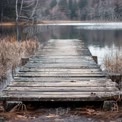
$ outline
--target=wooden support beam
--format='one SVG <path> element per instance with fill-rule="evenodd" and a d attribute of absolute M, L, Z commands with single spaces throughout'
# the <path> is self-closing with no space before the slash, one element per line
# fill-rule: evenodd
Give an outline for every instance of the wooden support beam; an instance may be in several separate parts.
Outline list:
<path fill-rule="evenodd" d="M 98 64 L 98 57 L 96 56 L 92 56 L 93 60 Z"/>
<path fill-rule="evenodd" d="M 23 67 L 29 60 L 29 58 L 21 58 L 21 63 Z"/>

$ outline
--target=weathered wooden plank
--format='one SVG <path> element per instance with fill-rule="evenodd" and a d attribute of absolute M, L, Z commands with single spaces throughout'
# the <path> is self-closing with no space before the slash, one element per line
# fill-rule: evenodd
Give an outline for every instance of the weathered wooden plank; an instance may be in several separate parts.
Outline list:
<path fill-rule="evenodd" d="M 56 54 L 52 53 L 44 53 L 38 54 L 37 52 L 36 56 L 59 56 L 57 55 L 64 56 L 70 56 L 68 55 L 73 56 L 77 56 L 77 53 L 69 53 L 63 52 L 65 53 L 54 53 Z M 88 53 L 80 53 L 79 56 L 90 56 L 90 54 Z"/>
<path fill-rule="evenodd" d="M 62 50 L 66 50 L 65 49 L 69 51 L 72 49 L 72 52 L 74 50 L 78 51 L 82 50 L 80 51 L 84 50 L 88 50 L 88 48 L 82 47 L 83 48 L 79 47 L 75 48 L 77 47 L 61 47 Z M 58 51 L 59 47 L 43 47 L 42 49 L 38 50 L 39 52 L 44 51 Z"/>
<path fill-rule="evenodd" d="M 66 57 L 62 58 L 63 57 L 53 57 L 55 58 L 51 57 L 46 56 L 48 57 L 44 56 L 46 57 L 41 56 L 43 57 L 40 56 L 38 57 L 32 57 L 28 60 L 32 61 L 59 61 L 59 62 L 63 60 L 66 61 L 82 61 L 80 62 L 85 61 L 95 61 L 91 58 L 87 58 L 73 57 L 75 58 L 71 57 L 72 58 L 68 57 L 70 58 Z M 50 59 L 51 60 L 49 60 L 49 59 Z"/>
<path fill-rule="evenodd" d="M 37 54 L 40 53 L 44 52 L 49 53 L 50 52 L 55 53 L 59 52 L 57 53 L 61 53 L 69 51 L 68 53 L 71 52 L 84 53 L 82 52 L 86 53 L 90 53 L 90 51 L 86 48 L 80 48 L 68 47 L 70 48 L 63 47 L 57 48 L 59 47 L 55 48 L 50 48 L 46 47 L 40 50 L 38 50 Z M 61 50 L 58 50 L 59 49 Z"/>
<path fill-rule="evenodd" d="M 39 96 L 41 95 L 35 95 L 29 96 L 28 94 L 27 98 L 25 95 L 24 97 L 20 95 L 19 97 L 18 95 L 18 99 L 14 94 L 14 96 L 12 95 L 10 96 L 4 96 L 0 98 L 1 101 L 39 101 L 37 102 L 42 101 L 40 102 L 45 101 L 71 101 L 69 102 L 74 101 L 72 102 L 79 101 L 102 101 L 115 99 L 114 98 L 115 95 L 107 96 L 99 97 L 95 96 L 97 97 L 93 96 L 95 97 L 91 97 L 88 95 L 83 95 L 77 96 L 79 95 L 73 95 L 69 96 L 69 95 L 62 97 L 61 97 L 58 95 L 53 96 L 51 95 L 46 96 L 48 95 Z"/>
<path fill-rule="evenodd" d="M 29 63 L 34 63 L 43 64 L 41 63 L 46 64 L 48 64 L 53 63 L 51 64 L 55 63 L 59 63 L 61 64 L 64 63 L 62 64 L 67 63 L 74 64 L 75 63 L 84 64 L 84 63 L 88 64 L 86 63 L 91 64 L 96 64 L 93 60 L 89 62 L 90 61 L 83 61 L 79 60 L 75 61 L 77 60 L 73 61 L 74 60 L 71 61 L 62 59 L 61 61 L 55 60 L 53 61 L 49 60 L 39 61 L 33 60 L 35 61 L 29 61 Z"/>
<path fill-rule="evenodd" d="M 45 54 L 49 54 L 53 55 L 51 54 L 56 55 L 61 54 L 62 55 L 66 55 L 64 54 L 65 52 L 68 56 L 68 53 L 70 55 L 71 53 L 71 55 L 75 54 L 73 55 L 77 54 L 75 55 L 80 54 L 78 55 L 82 54 L 80 55 L 85 54 L 89 54 L 90 56 L 90 52 L 87 50 L 77 50 L 73 51 L 68 49 L 69 50 L 64 50 L 63 52 L 63 50 L 59 52 L 58 51 L 54 53 L 54 50 L 49 50 L 37 51 L 39 52 L 35 54 L 38 55 Z"/>
<path fill-rule="evenodd" d="M 101 72 L 101 70 L 99 69 L 54 69 L 42 68 L 44 69 L 40 68 L 42 69 L 38 68 L 26 68 L 24 67 L 22 68 L 18 71 L 23 72 L 81 72 L 79 73 L 84 72 L 82 73 L 91 72 Z"/>
<path fill-rule="evenodd" d="M 61 65 L 68 66 L 66 65 L 79 66 L 97 66 L 95 62 L 94 61 L 92 62 L 87 63 L 89 62 L 87 61 L 82 62 L 84 61 L 80 62 L 75 62 L 77 63 L 72 62 L 68 63 L 70 62 L 65 63 L 67 62 L 29 62 L 25 65 L 38 65 L 36 66 L 41 65 L 46 65 L 44 64 L 48 65 L 52 65 L 50 64 L 55 65 Z"/>
<path fill-rule="evenodd" d="M 57 77 L 104 77 L 106 76 L 102 73 L 65 73 L 55 72 L 57 73 L 53 72 L 35 72 L 37 73 L 33 72 L 28 72 L 24 73 L 20 72 L 20 73 L 14 75 L 14 76 L 19 77 L 19 76 L 22 77 L 51 77 L 49 76 L 54 77 L 52 76 Z"/>
<path fill-rule="evenodd" d="M 28 64 L 28 62 L 25 66 L 25 67 L 29 67 L 32 68 L 30 67 L 34 68 L 32 67 L 45 68 L 43 67 L 48 68 L 62 68 L 69 69 L 67 68 L 71 69 L 76 68 L 74 69 L 79 68 L 77 69 L 81 68 L 79 69 L 84 68 L 88 68 L 86 69 L 93 68 L 91 69 L 95 68 L 99 68 L 100 67 L 96 65 L 92 65 L 84 64 L 85 65 L 79 64 L 73 64 L 75 65 L 71 64 L 40 64 L 42 65 L 36 64 Z"/>
<path fill-rule="evenodd" d="M 15 92 L 6 92 L 8 93 L 3 92 L 2 97 L 0 97 L 0 100 L 6 100 L 10 101 L 8 100 L 12 101 L 10 100 L 23 101 L 102 101 L 110 99 L 113 99 L 114 96 L 118 95 L 118 92 L 94 92 L 94 94 L 90 92 L 69 92 L 68 94 L 65 92 L 54 92 L 49 94 L 49 92 L 28 92 L 24 93 L 20 92 L 13 93 Z"/>
<path fill-rule="evenodd" d="M 83 51 L 87 51 L 88 52 L 89 51 L 90 52 L 87 47 L 86 49 L 85 47 L 83 48 L 79 47 L 81 48 L 70 48 L 72 47 L 67 48 L 63 46 L 64 47 L 59 47 L 65 49 L 67 50 L 66 51 L 81 51 L 82 52 Z M 44 48 L 38 50 L 38 52 L 47 51 L 54 51 L 54 50 L 61 51 L 59 50 L 57 50 L 57 47 L 52 48 L 48 48 L 44 47 Z M 63 51 L 65 51 L 65 50 L 60 50 Z"/>
<path fill-rule="evenodd" d="M 47 41 L 50 42 L 55 42 L 53 41 L 65 42 L 69 41 L 73 42 L 73 41 L 85 43 L 81 40 L 77 39 L 51 39 Z"/>
<path fill-rule="evenodd" d="M 67 64 L 70 65 L 74 66 L 77 65 L 75 66 L 80 65 L 85 66 L 83 65 L 87 66 L 85 65 L 90 66 L 96 66 L 96 63 L 94 62 L 90 62 L 86 61 L 88 62 L 28 62 L 27 65 L 37 65 L 35 66 L 42 65 L 60 65 L 67 66 Z"/>
<path fill-rule="evenodd" d="M 60 46 L 60 48 L 63 49 L 71 49 L 72 47 L 73 50 L 77 49 L 75 50 L 80 49 L 78 50 L 82 49 L 80 50 L 84 49 L 88 49 L 87 50 L 89 49 L 84 45 L 79 46 L 78 44 L 78 46 L 76 45 L 73 46 L 69 45 L 70 46 L 66 45 L 68 46 L 64 45 L 62 46 Z M 44 49 L 54 49 L 58 51 L 57 49 L 59 49 L 59 47 L 59 46 L 54 46 L 48 45 L 44 45 L 43 47 L 38 50 L 40 51 Z"/>
<path fill-rule="evenodd" d="M 33 72 L 37 73 L 35 72 L 46 73 L 79 73 L 77 74 L 82 73 L 104 73 L 99 69 L 61 69 L 49 68 L 51 69 L 45 68 L 37 68 L 39 67 L 35 68 L 37 67 L 31 68 L 27 68 L 29 67 L 25 68 L 26 67 L 23 68 L 22 68 L 18 71 L 20 72 L 24 72 L 22 73 L 27 72 Z"/>
<path fill-rule="evenodd" d="M 28 66 L 24 65 L 24 68 L 33 69 L 31 68 L 44 69 L 87 69 L 91 70 L 94 69 L 98 69 L 99 70 L 100 69 L 99 66 L 92 67 L 90 66 L 74 66 L 70 67 L 66 66 L 65 67 L 63 66 L 59 67 L 61 66 L 58 67 L 54 66 L 47 67 L 49 66 Z"/>
<path fill-rule="evenodd" d="M 71 49 L 72 47 L 73 50 L 82 49 L 87 49 L 86 46 L 85 48 L 83 44 L 83 46 L 77 45 L 72 46 L 70 45 L 68 46 L 64 45 L 56 46 L 54 47 L 50 45 L 47 45 L 42 48 L 44 49 L 56 49 L 54 50 L 58 49 L 62 50 L 65 49 Z M 58 51 L 60 50 L 56 50 Z"/>
<path fill-rule="evenodd" d="M 4 89 L 4 91 L 8 91 L 11 92 L 11 91 L 16 93 L 17 92 L 22 92 L 20 91 L 26 92 L 30 92 L 28 91 L 33 92 L 103 92 L 101 91 L 110 92 L 119 90 L 115 87 L 6 87 L 8 88 Z"/>
<path fill-rule="evenodd" d="M 92 56 L 81 56 L 77 55 L 71 56 L 72 55 L 67 56 L 63 55 L 65 56 L 61 55 L 63 56 L 58 55 L 52 56 L 53 55 L 48 56 L 44 55 L 35 55 L 31 57 L 30 60 L 34 58 L 35 59 L 48 59 L 46 58 L 50 59 L 48 58 L 53 59 L 88 59 L 88 60 L 92 59 Z"/>
<path fill-rule="evenodd" d="M 55 59 L 53 61 L 46 59 L 48 60 L 44 60 L 40 61 L 39 60 L 37 61 L 33 60 L 32 62 L 32 60 L 27 63 L 30 64 L 66 64 L 64 65 L 69 64 L 75 65 L 76 64 L 87 65 L 87 66 L 91 65 L 95 65 L 97 64 L 93 61 L 89 62 L 90 61 L 79 61 L 81 60 L 77 61 L 73 61 L 72 59 L 72 61 L 61 59 L 61 61 L 59 61 Z"/>
<path fill-rule="evenodd" d="M 49 54 L 51 55 L 35 55 L 32 57 L 30 58 L 41 58 L 39 57 L 43 58 L 41 57 L 45 58 L 43 57 L 54 58 L 63 58 L 61 59 L 66 58 L 82 58 L 82 57 L 86 58 L 84 57 L 89 58 L 87 57 L 91 58 L 91 56 L 84 55 L 86 56 L 78 55 L 53 55 Z"/>
<path fill-rule="evenodd" d="M 87 59 L 89 60 L 85 59 L 74 59 L 76 58 L 72 59 L 68 60 L 70 59 L 61 59 L 63 58 L 57 59 L 53 58 L 49 59 L 51 58 L 43 59 L 44 58 L 36 59 L 38 58 L 34 59 L 30 59 L 29 62 L 32 63 L 50 63 L 48 64 L 53 63 L 65 63 L 69 64 L 67 63 L 74 64 L 72 63 L 77 64 L 75 63 L 82 64 L 86 64 L 87 65 L 92 64 L 96 64 L 96 62 L 92 59 Z"/>
<path fill-rule="evenodd" d="M 51 45 L 56 44 L 74 44 L 72 43 L 78 44 L 76 43 L 86 44 L 82 41 L 70 40 L 61 40 L 55 39 L 54 41 L 54 39 L 51 41 L 49 41 L 45 44 L 53 44 Z"/>
<path fill-rule="evenodd" d="M 68 71 L 68 74 L 67 71 L 62 72 L 64 71 L 56 71 L 58 72 L 51 70 L 53 71 L 49 70 L 51 71 L 40 71 L 42 72 L 35 70 L 31 71 L 31 70 L 26 71 L 28 70 L 24 71 L 20 71 L 16 74 L 22 74 L 29 73 L 33 73 L 34 74 L 35 73 L 44 75 L 42 74 L 66 74 L 70 75 L 70 73 L 72 77 L 73 73 L 75 76 L 75 73 L 77 77 L 77 74 L 83 74 L 84 75 L 85 74 L 98 74 L 96 75 L 101 74 L 103 73 L 99 71 L 100 72 L 86 71 L 83 72 L 82 70 L 81 72 L 75 71 Z M 104 74 L 104 76 L 105 76 L 105 75 Z M 81 75 L 81 76 L 82 76 L 82 75 Z"/>
<path fill-rule="evenodd" d="M 100 78 L 102 77 L 14 77 L 14 80 L 20 82 L 29 82 L 27 81 L 32 82 L 37 82 L 35 81 L 40 82 L 64 82 L 62 81 L 67 82 L 77 82 L 78 81 L 83 82 L 87 81 L 91 82 L 92 81 L 101 82 L 101 83 L 105 81 L 108 81 L 108 79 L 104 77 Z"/>
<path fill-rule="evenodd" d="M 28 81 L 28 82 L 21 81 L 23 82 L 17 82 L 15 81 L 8 85 L 10 88 L 10 86 L 15 87 L 34 87 L 32 86 L 39 87 L 43 86 L 48 87 L 54 87 L 52 86 L 59 87 L 77 87 L 75 86 L 80 87 L 89 87 L 87 86 L 92 87 L 104 87 L 108 86 L 109 87 L 114 87 L 118 85 L 116 83 L 109 80 L 108 81 L 106 80 L 102 80 L 100 81 L 96 80 L 86 81 L 84 80 L 83 82 L 79 81 L 73 82 L 68 81 L 56 82 L 40 82 L 42 81 L 38 82 L 39 81 L 32 82 Z"/>
<path fill-rule="evenodd" d="M 7 96 L 14 95 L 12 96 L 16 95 L 16 97 L 19 95 L 26 96 L 27 98 L 27 95 L 34 96 L 32 95 L 37 95 L 41 96 L 45 95 L 49 96 L 47 95 L 59 95 L 60 98 L 61 96 L 63 97 L 67 96 L 70 97 L 70 95 L 83 96 L 81 95 L 88 96 L 88 95 L 94 97 L 93 93 L 100 96 L 104 96 L 108 95 L 109 96 L 116 95 L 120 92 L 117 91 L 111 92 L 112 91 L 108 92 L 103 91 L 101 92 L 61 92 L 63 91 L 59 92 L 37 92 L 31 91 L 33 92 L 29 91 L 31 92 L 27 91 L 29 92 L 21 91 L 15 91 L 17 92 L 11 91 L 3 91 L 2 96 L 3 94 L 3 98 L 5 94 Z M 65 96 L 62 96 L 63 94 Z"/>
<path fill-rule="evenodd" d="M 58 58 L 60 59 L 56 58 L 58 59 L 52 58 L 43 58 L 37 59 L 39 58 L 35 58 L 28 60 L 31 62 L 66 62 L 64 63 L 69 62 L 67 63 L 71 62 L 75 62 L 73 63 L 80 62 L 94 62 L 93 59 L 75 59 L 77 58 L 71 59 L 67 59 L 69 58 L 64 59 Z"/>

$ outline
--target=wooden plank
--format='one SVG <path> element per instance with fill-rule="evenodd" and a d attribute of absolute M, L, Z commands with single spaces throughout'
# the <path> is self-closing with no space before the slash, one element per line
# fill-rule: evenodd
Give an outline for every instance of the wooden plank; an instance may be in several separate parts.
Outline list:
<path fill-rule="evenodd" d="M 82 72 L 76 71 L 52 71 L 54 70 L 50 71 L 52 70 L 46 71 L 39 71 L 35 69 L 36 70 L 31 71 L 33 70 L 25 70 L 27 71 L 22 70 L 17 73 L 18 74 L 31 73 L 36 73 L 40 74 L 38 73 L 42 74 L 40 73 L 45 74 L 43 73 L 48 74 L 58 74 L 56 73 L 60 74 L 72 74 L 70 75 L 74 74 L 102 74 L 102 72 L 98 71 L 99 72 L 95 71 L 97 72 L 89 71 L 80 71 Z M 67 72 L 68 72 L 69 73 L 67 73 Z M 76 75 L 76 76 L 77 76 L 78 75 Z M 81 76 L 82 76 L 83 75 L 81 75 Z M 105 75 L 104 74 L 104 76 L 105 76 Z"/>
<path fill-rule="evenodd" d="M 24 92 L 30 92 L 28 91 L 33 92 L 51 92 L 49 93 L 54 92 L 103 92 L 101 91 L 110 92 L 119 90 L 115 87 L 47 87 L 41 86 L 43 87 L 8 87 L 5 89 L 4 90 L 4 91 L 8 91 L 11 92 L 12 91 L 16 93 L 17 92 L 19 92 L 24 91 L 22 92 L 26 91 Z"/>
<path fill-rule="evenodd" d="M 71 41 L 72 43 L 72 41 L 85 43 L 81 40 L 77 39 L 51 39 L 49 40 L 48 41 L 48 42 L 52 42 L 56 41 L 63 42 Z"/>
<path fill-rule="evenodd" d="M 74 48 L 68 47 L 70 48 L 65 48 L 66 50 L 66 51 L 77 52 L 75 51 L 80 52 L 84 51 L 91 52 L 86 48 Z M 50 49 L 46 48 L 42 48 L 44 49 L 38 50 L 38 52 L 51 52 L 55 50 L 59 52 L 60 51 L 60 52 L 64 52 L 65 50 L 60 50 L 62 51 L 58 50 L 56 49 L 58 48 L 48 48 Z M 63 49 L 64 49 L 64 48 L 63 48 Z"/>
<path fill-rule="evenodd" d="M 22 68 L 18 71 L 23 72 L 85 72 L 83 73 L 88 72 L 101 72 L 101 70 L 99 69 L 54 69 L 42 68 L 44 69 L 40 68 L 42 69 L 38 68 L 26 68 L 24 67 Z"/>
<path fill-rule="evenodd" d="M 34 59 L 50 59 L 48 58 L 53 59 L 88 59 L 88 60 L 92 59 L 92 56 L 80 56 L 78 55 L 76 56 L 77 55 L 73 56 L 69 55 L 71 56 L 58 56 L 60 55 L 53 56 L 49 55 L 51 56 L 41 55 L 35 55 L 29 58 L 31 59 L 29 60 Z"/>
<path fill-rule="evenodd" d="M 65 47 L 66 51 L 72 51 L 70 52 L 75 51 L 75 52 L 78 51 L 76 52 L 88 51 L 86 52 L 90 51 L 86 48 L 66 48 Z M 57 48 L 44 48 L 40 50 L 38 50 L 38 54 L 40 52 L 51 52 L 56 50 L 57 51 L 58 51 Z M 64 52 L 65 50 L 63 50 L 60 52 Z"/>
<path fill-rule="evenodd" d="M 99 70 L 100 69 L 99 66 L 93 66 L 95 67 L 91 66 L 71 66 L 73 67 L 65 66 L 58 66 L 60 67 L 52 66 L 45 66 L 47 65 L 43 66 L 31 66 L 33 65 L 30 66 L 24 65 L 24 68 L 29 68 L 30 69 L 34 68 L 41 69 L 90 69 L 90 70 L 94 69 L 98 69 Z"/>
<path fill-rule="evenodd" d="M 66 44 L 64 45 L 69 44 L 75 44 L 73 43 L 79 44 L 80 42 L 81 45 L 86 44 L 82 41 L 78 41 L 72 40 L 54 40 L 52 41 L 48 41 L 47 44 L 52 44 L 53 45 L 55 43 L 62 44 Z"/>
<path fill-rule="evenodd" d="M 19 73 L 14 75 L 14 76 L 19 77 L 104 77 L 106 76 L 102 73 L 62 73 L 56 72 L 58 73 L 52 72 L 46 72 L 48 73 L 44 72 L 35 72 L 37 73 L 33 72 L 28 72 L 24 73 Z"/>
<path fill-rule="evenodd" d="M 74 66 L 92 66 L 90 67 L 94 66 L 92 67 L 96 66 L 97 67 L 96 63 L 94 62 L 89 62 L 88 64 L 88 61 L 84 62 L 86 61 L 82 62 L 78 62 L 80 63 L 76 62 L 77 63 L 72 62 L 68 63 L 62 62 L 57 63 L 59 62 L 29 62 L 25 65 L 34 65 L 38 66 L 39 65 L 55 65 L 59 66 L 60 65 L 67 66 L 71 65 Z"/>
<path fill-rule="evenodd" d="M 95 96 L 97 97 L 91 97 L 88 95 L 83 95 L 77 96 L 79 95 L 73 95 L 69 96 L 69 95 L 63 97 L 58 95 L 53 96 L 51 95 L 46 96 L 48 95 L 41 95 L 43 96 L 37 95 L 28 96 L 30 95 L 26 96 L 28 97 L 19 95 L 17 99 L 15 95 L 10 95 L 12 96 L 4 96 L 0 98 L 1 101 L 27 101 L 25 102 L 30 101 L 32 102 L 33 101 L 39 102 L 40 100 L 40 102 L 45 101 L 43 102 L 48 101 L 52 101 L 50 102 L 54 101 L 52 102 L 56 101 L 54 102 L 59 101 L 59 102 L 64 101 L 68 101 L 66 102 L 70 101 L 68 102 L 74 101 L 72 102 L 79 101 L 91 101 L 89 102 L 94 101 L 99 101 L 112 100 L 115 98 L 113 97 L 117 95 L 106 96 L 100 97 Z"/>
<path fill-rule="evenodd" d="M 74 56 L 70 56 L 72 55 L 67 56 L 63 56 L 57 55 L 59 56 L 55 56 L 49 55 L 51 56 L 41 55 L 36 55 L 29 58 L 31 61 L 32 59 L 35 60 L 33 59 L 38 60 L 40 60 L 53 59 L 51 60 L 55 59 L 59 60 L 63 59 L 70 60 L 82 60 L 80 61 L 85 60 L 93 60 L 92 56 L 78 56 L 80 55 Z"/>
<path fill-rule="evenodd" d="M 59 54 L 64 55 L 68 54 L 66 55 L 70 54 L 68 55 L 72 54 L 71 55 L 75 54 L 73 55 L 77 54 L 75 55 L 80 54 L 78 55 L 82 54 L 81 55 L 85 54 L 89 54 L 90 57 L 90 52 L 87 50 L 74 50 L 76 51 L 71 50 L 67 49 L 69 50 L 61 50 L 60 52 L 56 51 L 54 54 L 54 50 L 47 50 L 39 51 L 35 54 L 39 55 L 44 54 L 49 54 L 58 55 Z M 64 54 L 65 53 L 67 54 Z"/>
<path fill-rule="evenodd" d="M 81 59 L 83 57 L 88 59 L 93 58 L 91 56 L 87 56 L 75 55 L 47 55 L 49 56 L 45 55 L 35 55 L 32 57 L 30 58 L 48 58 L 46 57 L 51 58 L 62 58 L 60 59 L 69 58 L 71 59 L 72 58 L 78 58 L 76 59 L 80 58 Z"/>
<path fill-rule="evenodd" d="M 54 65 L 65 65 L 63 66 L 70 65 L 75 65 L 73 66 L 77 65 L 81 65 L 84 66 L 82 65 L 92 66 L 96 66 L 96 63 L 95 62 L 91 62 L 85 61 L 87 62 L 83 61 L 85 62 L 55 62 L 57 61 L 53 62 L 37 62 L 33 61 L 35 62 L 28 62 L 27 65 L 51 65 L 49 64 Z"/>
<path fill-rule="evenodd" d="M 93 60 L 91 61 L 86 61 L 76 60 L 78 61 L 74 60 L 76 61 L 70 60 L 71 61 L 67 60 L 61 59 L 63 60 L 57 61 L 59 60 L 52 60 L 54 61 L 49 60 L 37 61 L 36 60 L 32 61 L 32 60 L 28 62 L 30 63 L 34 63 L 43 64 L 41 63 L 46 64 L 48 64 L 53 63 L 51 64 L 56 63 L 61 63 L 59 64 L 66 63 L 71 63 L 69 64 L 75 63 L 79 63 L 80 64 L 85 63 L 92 64 L 96 64 Z"/>
<path fill-rule="evenodd" d="M 68 46 L 65 45 L 64 46 L 60 46 L 61 49 L 71 49 L 72 47 L 73 50 L 78 49 L 87 49 L 88 51 L 88 48 L 84 45 L 79 46 L 75 45 L 74 46 L 70 46 L 66 45 Z M 44 49 L 55 49 L 55 50 L 59 49 L 59 46 L 53 46 L 49 45 L 45 45 L 39 49 L 40 51 Z"/>
<path fill-rule="evenodd" d="M 89 87 L 87 86 L 92 87 L 104 87 L 108 86 L 109 87 L 114 87 L 118 85 L 116 83 L 109 80 L 108 81 L 104 80 L 99 81 L 97 80 L 92 80 L 90 81 L 85 81 L 81 82 L 81 81 L 72 82 L 68 81 L 56 82 L 44 82 L 46 81 L 42 82 L 40 81 L 39 83 L 38 81 L 32 82 L 29 81 L 27 82 L 21 81 L 23 82 L 17 82 L 15 81 L 8 85 L 10 88 L 10 86 L 15 87 L 39 87 L 43 86 L 48 87 L 54 87 L 52 86 L 59 87 L 77 87 L 75 86 L 80 87 Z"/>
<path fill-rule="evenodd" d="M 87 81 L 91 82 L 92 81 L 101 82 L 101 83 L 105 81 L 108 81 L 108 79 L 103 77 L 104 78 L 96 77 L 14 77 L 14 80 L 20 82 L 29 82 L 27 81 L 32 82 L 37 82 L 35 81 L 40 82 L 63 82 L 61 81 L 68 82 L 77 82 L 78 81 L 83 82 Z"/>
<path fill-rule="evenodd" d="M 87 67 L 87 69 L 92 68 L 92 69 L 94 68 L 98 68 L 100 67 L 96 65 L 92 65 L 84 64 L 85 65 L 79 64 L 73 64 L 75 65 L 71 64 L 40 64 L 42 65 L 34 64 L 28 64 L 28 63 L 24 66 L 27 67 L 31 67 L 29 68 L 33 67 L 32 68 L 36 67 L 41 68 L 62 68 L 69 69 L 67 68 L 71 69 L 75 68 L 75 69 L 79 68 L 77 69 L 81 68 L 79 69 L 84 68 L 86 69 Z"/>
<path fill-rule="evenodd" d="M 65 49 L 66 50 L 67 49 L 71 49 L 72 47 L 73 50 L 82 49 L 88 49 L 86 47 L 78 45 L 79 46 L 75 45 L 73 46 L 69 45 L 70 46 L 61 45 L 63 46 L 59 45 L 61 46 L 56 46 L 54 47 L 50 45 L 47 45 L 42 48 L 44 49 L 55 49 L 56 51 L 56 48 L 58 52 L 59 50 L 58 49 L 62 50 Z"/>
<path fill-rule="evenodd" d="M 59 60 L 52 60 L 54 61 L 49 60 L 37 61 L 32 61 L 32 60 L 28 62 L 30 63 L 34 63 L 43 64 L 41 63 L 46 64 L 50 63 L 48 64 L 53 63 L 51 64 L 55 63 L 59 63 L 62 64 L 67 63 L 74 64 L 78 63 L 79 64 L 96 64 L 95 61 L 91 60 L 93 61 L 86 60 L 88 61 L 83 60 L 85 61 L 79 61 L 81 60 L 77 61 L 73 61 L 72 59 L 72 61 L 61 59 L 63 60 L 57 61 Z"/>
<path fill-rule="evenodd" d="M 0 100 L 5 100 L 9 101 L 13 100 L 20 101 L 102 101 L 110 99 L 113 99 L 114 96 L 118 95 L 118 92 L 98 92 L 96 93 L 94 92 L 95 95 L 94 95 L 90 92 L 82 92 L 84 93 L 80 92 L 79 93 L 77 92 L 69 92 L 68 94 L 65 92 L 54 92 L 50 94 L 48 93 L 50 92 L 42 92 L 44 93 L 40 92 L 42 93 L 38 92 L 25 92 L 27 93 L 22 92 L 24 93 L 20 92 L 16 93 L 12 92 L 6 92 L 8 93 L 3 92 L 2 97 L 0 97 Z"/>
<path fill-rule="evenodd" d="M 56 54 L 52 53 L 44 53 L 38 54 L 37 52 L 36 56 L 40 56 L 38 55 L 43 56 L 59 56 L 57 55 L 64 56 L 70 56 L 68 55 L 73 56 L 78 56 L 76 55 L 83 56 L 90 56 L 92 54 L 86 53 L 79 53 L 81 54 L 73 53 L 67 53 L 63 52 L 65 53 L 54 53 Z"/>
<path fill-rule="evenodd" d="M 48 95 L 46 96 L 51 95 L 52 95 L 53 98 L 53 95 L 59 95 L 59 97 L 65 97 L 66 96 L 69 97 L 73 95 L 79 96 L 79 97 L 83 95 L 85 96 L 89 96 L 87 95 L 94 97 L 93 93 L 100 96 L 107 96 L 105 95 L 110 96 L 115 95 L 119 93 L 118 91 L 110 92 L 112 91 L 108 92 L 103 91 L 101 92 L 32 92 L 34 91 L 31 92 L 27 91 L 29 92 L 21 91 L 15 91 L 17 92 L 11 91 L 4 91 L 2 92 L 4 97 L 5 94 L 6 96 L 13 95 L 14 97 L 14 94 L 17 98 L 18 95 L 22 96 L 20 95 L 27 97 L 27 95 L 33 96 L 34 94 L 34 96 L 37 95 L 41 96 L 46 95 L 44 96 Z M 63 94 L 64 96 L 62 96 Z"/>
<path fill-rule="evenodd" d="M 90 62 L 94 62 L 94 61 L 92 58 L 90 59 L 91 58 L 87 59 L 83 58 L 85 59 L 71 58 L 72 59 L 67 58 L 63 59 L 65 58 L 50 58 L 46 57 L 48 58 L 39 58 L 41 59 L 37 58 L 32 58 L 28 61 L 33 62 L 50 62 L 48 61 L 52 62 L 56 62 L 54 61 L 61 62 L 85 62 L 83 61 L 88 62 L 89 61 Z"/>
<path fill-rule="evenodd" d="M 65 48 L 65 50 L 63 49 L 60 48 L 62 47 L 58 48 L 61 50 L 55 49 L 46 49 L 40 50 L 35 54 L 48 53 L 55 53 L 53 54 L 60 53 L 64 53 L 64 52 L 68 54 L 71 53 L 78 53 L 76 54 L 85 53 L 89 53 L 91 52 L 87 49 L 83 49 L 77 48 L 76 49 L 70 48 Z"/>

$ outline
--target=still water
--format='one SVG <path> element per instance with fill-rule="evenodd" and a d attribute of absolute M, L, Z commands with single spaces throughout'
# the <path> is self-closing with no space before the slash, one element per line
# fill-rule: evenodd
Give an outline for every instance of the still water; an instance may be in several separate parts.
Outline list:
<path fill-rule="evenodd" d="M 121 28 L 101 28 L 100 30 L 100 26 L 98 29 L 96 25 L 95 24 L 95 28 L 92 24 L 92 29 L 90 25 L 80 25 L 78 24 L 68 25 L 64 24 L 66 25 L 38 25 L 32 26 L 18 27 L 18 37 L 19 39 L 26 38 L 38 38 L 39 42 L 40 41 L 44 46 L 48 40 L 51 39 L 79 39 L 84 41 L 90 50 L 92 54 L 93 55 L 98 56 L 98 60 L 99 64 L 102 64 L 103 60 L 103 57 L 107 54 L 119 52 L 121 53 L 122 51 L 122 30 Z M 10 34 L 16 34 L 16 27 L 11 27 L 7 26 L 9 27 L 3 27 L 0 29 L 0 33 L 3 35 Z M 112 25 L 110 26 L 112 27 Z"/>

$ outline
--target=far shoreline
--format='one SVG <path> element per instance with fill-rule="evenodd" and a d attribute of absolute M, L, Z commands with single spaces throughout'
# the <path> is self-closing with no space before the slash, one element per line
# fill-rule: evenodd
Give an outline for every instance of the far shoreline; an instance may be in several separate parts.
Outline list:
<path fill-rule="evenodd" d="M 40 21 L 33 24 L 41 25 L 45 25 L 56 24 L 67 24 L 65 23 L 70 24 L 74 24 L 78 23 L 77 24 L 81 23 L 88 24 L 86 23 L 91 23 L 95 24 L 93 23 L 103 24 L 108 23 L 106 24 L 111 23 L 117 23 L 115 24 L 119 23 L 118 24 L 122 23 L 121 21 L 116 21 L 118 22 L 114 21 L 78 21 L 64 20 L 53 20 L 55 21 L 50 20 L 52 21 L 48 20 L 50 21 L 45 20 L 44 21 Z M 16 26 L 16 22 L 2 22 L 1 24 L 0 22 L 0 26 Z M 26 25 L 26 23 L 24 22 L 18 22 L 19 25 Z M 28 22 L 27 24 L 32 24 L 32 22 Z"/>

